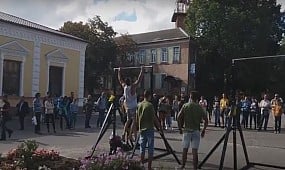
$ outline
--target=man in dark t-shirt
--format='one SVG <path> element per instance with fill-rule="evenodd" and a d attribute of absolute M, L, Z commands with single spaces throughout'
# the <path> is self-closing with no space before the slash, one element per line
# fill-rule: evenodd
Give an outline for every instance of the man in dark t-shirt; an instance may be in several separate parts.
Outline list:
<path fill-rule="evenodd" d="M 6 130 L 8 133 L 8 137 L 10 138 L 13 132 L 12 130 L 6 127 L 7 120 L 8 122 L 10 118 L 9 112 L 10 108 L 10 103 L 8 102 L 8 98 L 6 94 L 3 98 L 4 105 L 2 106 L 1 111 L 1 124 L 0 122 L 1 126 L 1 138 L 0 140 L 6 140 Z"/>

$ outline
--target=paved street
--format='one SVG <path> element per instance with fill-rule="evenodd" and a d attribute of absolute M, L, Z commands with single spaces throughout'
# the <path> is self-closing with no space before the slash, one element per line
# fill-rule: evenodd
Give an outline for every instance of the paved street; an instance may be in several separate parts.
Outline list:
<path fill-rule="evenodd" d="M 12 138 L 6 141 L 0 141 L 0 153 L 5 153 L 14 148 L 21 142 L 28 139 L 31 140 L 35 140 L 39 143 L 41 148 L 49 148 L 59 150 L 60 154 L 68 157 L 77 158 L 84 157 L 96 141 L 99 130 L 95 128 L 96 120 L 97 115 L 94 115 L 91 120 L 91 126 L 94 128 L 88 129 L 84 129 L 84 115 L 79 115 L 78 125 L 76 130 L 67 130 L 61 131 L 58 127 L 56 135 L 52 133 L 48 134 L 44 125 L 42 128 L 43 135 L 37 135 L 33 133 L 33 128 L 31 124 L 30 118 L 26 118 L 26 129 L 23 131 L 15 130 L 12 136 Z M 272 124 L 273 119 L 271 118 L 269 123 L 270 127 L 268 132 L 258 132 L 254 130 L 243 130 L 244 134 L 250 161 L 254 162 L 285 166 L 284 160 L 285 152 L 285 125 L 284 116 L 283 119 L 283 132 L 280 134 L 273 134 Z M 210 126 L 206 134 L 205 138 L 202 139 L 199 152 L 199 159 L 202 160 L 209 151 L 217 142 L 226 131 L 223 129 Z M 171 145 L 176 152 L 180 160 L 181 158 L 181 135 L 174 129 L 173 131 L 169 131 L 165 133 L 168 140 Z M 174 169 L 179 166 L 171 155 L 155 161 L 154 165 L 157 169 L 161 168 L 166 169 Z M 221 156 L 222 144 L 218 148 L 203 167 L 203 169 L 217 169 Z M 229 139 L 225 161 L 225 169 L 232 169 L 233 165 L 232 142 L 232 134 Z M 100 143 L 96 152 L 108 151 L 108 139 L 112 131 L 110 128 L 106 133 Z M 240 141 L 239 135 L 237 136 L 238 162 L 238 167 L 245 165 L 245 161 Z M 155 147 L 163 148 L 164 145 L 157 132 L 155 143 Z M 8 126 L 18 130 L 18 121 L 15 117 L 13 121 L 9 122 Z M 190 169 L 192 156 L 189 153 L 187 169 Z M 118 120 L 118 134 L 121 134 L 122 130 L 122 126 Z M 273 168 L 255 167 L 254 169 L 271 169 Z M 177 124 L 174 121 L 174 126 Z M 158 151 L 154 153 L 161 153 Z"/>

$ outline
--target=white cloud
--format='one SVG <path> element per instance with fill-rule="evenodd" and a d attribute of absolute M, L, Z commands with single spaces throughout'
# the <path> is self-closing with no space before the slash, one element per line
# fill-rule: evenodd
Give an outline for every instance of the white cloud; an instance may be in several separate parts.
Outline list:
<path fill-rule="evenodd" d="M 171 22 L 171 18 L 175 7 L 176 0 L 1 0 L 0 11 L 1 11 L 20 17 L 37 23 L 56 29 L 60 28 L 65 21 L 81 21 L 86 22 L 88 18 L 92 18 L 96 15 L 101 16 L 102 20 L 109 23 L 109 25 L 113 26 L 114 30 L 120 33 L 125 33 L 127 32 L 131 34 L 158 30 L 163 29 L 174 28 L 174 23 Z M 118 21 L 115 20 L 115 16 L 123 12 L 130 14 L 135 10 L 136 12 L 137 20 L 136 22 Z M 282 9 L 284 9 L 285 4 L 285 0 L 277 0 L 278 3 L 282 4 Z"/>
<path fill-rule="evenodd" d="M 65 21 L 81 21 L 85 22 L 90 18 L 92 18 L 96 15 L 101 16 L 102 20 L 109 23 L 109 25 L 113 26 L 114 30 L 120 33 L 138 33 L 163 29 L 172 28 L 175 26 L 171 22 L 171 18 L 175 4 L 175 0 L 48 0 L 50 1 L 42 0 L 23 0 L 19 1 L 17 0 L 1 0 L 0 10 L 7 13 L 47 26 L 56 29 L 60 28 Z M 133 12 L 135 9 L 137 17 L 137 22 L 116 21 L 114 17 L 123 12 L 129 14 Z"/>

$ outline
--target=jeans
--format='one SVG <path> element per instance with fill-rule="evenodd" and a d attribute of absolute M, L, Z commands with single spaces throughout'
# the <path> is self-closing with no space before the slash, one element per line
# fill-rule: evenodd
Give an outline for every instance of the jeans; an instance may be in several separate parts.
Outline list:
<path fill-rule="evenodd" d="M 90 126 L 91 112 L 86 112 L 85 119 L 85 128 L 89 128 Z"/>
<path fill-rule="evenodd" d="M 213 111 L 213 113 L 215 117 L 215 126 L 218 126 L 216 125 L 220 126 L 220 110 L 218 108 L 214 108 Z"/>
<path fill-rule="evenodd" d="M 66 124 L 66 128 L 69 129 L 70 127 L 69 120 L 66 114 L 64 113 L 63 112 L 60 116 L 60 127 L 62 131 L 63 129 L 63 118 L 65 120 Z"/>
<path fill-rule="evenodd" d="M 13 131 L 12 130 L 6 127 L 7 120 L 6 122 L 5 118 L 2 118 L 2 120 L 0 119 L 1 120 L 0 125 L 1 123 L 1 138 L 2 140 L 6 140 L 6 130 L 10 135 Z"/>
<path fill-rule="evenodd" d="M 154 150 L 154 130 L 152 129 L 148 129 L 143 131 L 140 133 L 140 152 L 143 156 L 145 154 L 145 150 L 147 144 L 148 146 L 148 153 L 149 157 L 152 156 L 153 156 Z"/>
<path fill-rule="evenodd" d="M 35 112 L 36 122 L 37 120 L 37 125 L 35 125 L 35 130 L 34 128 L 35 133 L 40 133 L 41 127 L 40 129 L 41 119 L 42 113 L 40 112 Z"/>
<path fill-rule="evenodd" d="M 275 120 L 275 132 L 279 132 L 280 134 L 281 130 L 281 116 L 274 116 Z"/>
<path fill-rule="evenodd" d="M 45 115 L 46 121 L 45 119 L 46 123 L 46 124 L 48 132 L 50 132 L 49 124 L 52 123 L 53 129 L 55 133 L 55 115 L 53 114 L 47 114 Z"/>
<path fill-rule="evenodd" d="M 264 130 L 267 130 L 268 121 L 269 117 L 269 114 L 261 114 L 260 122 L 259 126 L 259 130 L 261 130 L 263 125 L 263 121 L 264 123 Z"/>
<path fill-rule="evenodd" d="M 169 112 L 166 116 L 166 123 L 167 127 L 171 127 L 172 123 L 172 118 L 170 113 Z"/>
<path fill-rule="evenodd" d="M 248 122 L 249 112 L 247 111 L 242 111 L 242 123 L 240 124 L 243 124 L 244 128 L 248 128 Z"/>
<path fill-rule="evenodd" d="M 253 111 L 251 112 L 250 113 L 250 128 L 252 128 L 252 121 L 254 121 L 254 129 L 256 129 L 257 125 L 257 113 Z"/>
<path fill-rule="evenodd" d="M 25 116 L 24 115 L 20 115 L 19 117 L 20 129 L 20 130 L 24 130 L 24 120 Z"/>
<path fill-rule="evenodd" d="M 99 109 L 99 115 L 97 121 L 97 127 L 102 127 L 105 117 L 105 109 Z"/>
<path fill-rule="evenodd" d="M 75 126 L 77 119 L 77 112 L 72 112 L 70 118 L 70 127 L 75 128 Z"/>

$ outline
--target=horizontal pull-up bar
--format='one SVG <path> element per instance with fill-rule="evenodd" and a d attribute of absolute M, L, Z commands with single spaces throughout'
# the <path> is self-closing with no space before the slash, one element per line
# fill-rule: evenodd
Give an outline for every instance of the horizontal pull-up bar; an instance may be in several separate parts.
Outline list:
<path fill-rule="evenodd" d="M 232 62 L 233 64 L 237 61 L 252 60 L 262 59 L 273 58 L 285 57 L 285 55 L 274 55 L 272 56 L 259 56 L 244 58 L 240 58 L 232 59 Z"/>
<path fill-rule="evenodd" d="M 140 66 L 134 66 L 130 67 L 117 67 L 112 69 L 117 70 L 120 68 L 121 69 L 139 69 L 142 67 Z M 144 68 L 153 68 L 153 66 L 141 66 Z"/>

